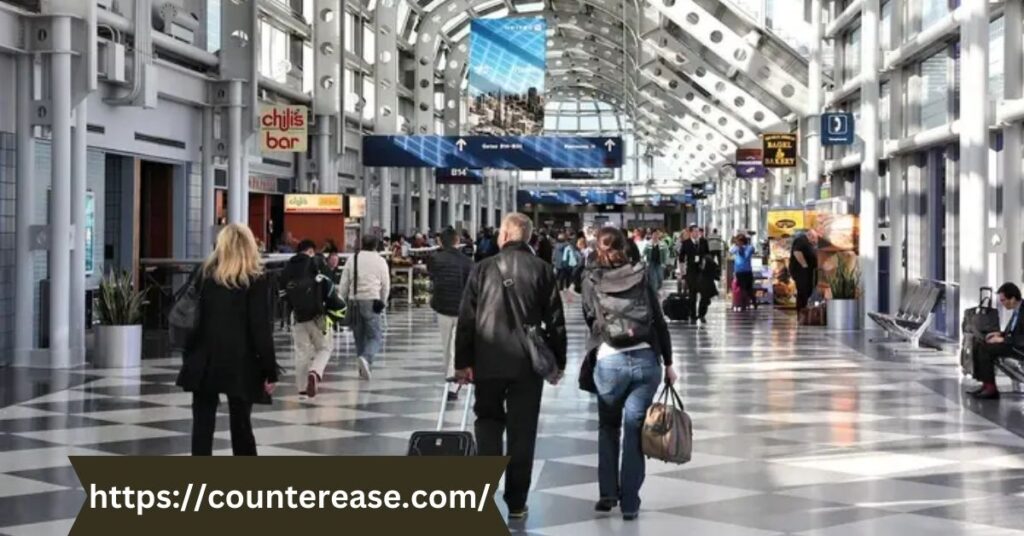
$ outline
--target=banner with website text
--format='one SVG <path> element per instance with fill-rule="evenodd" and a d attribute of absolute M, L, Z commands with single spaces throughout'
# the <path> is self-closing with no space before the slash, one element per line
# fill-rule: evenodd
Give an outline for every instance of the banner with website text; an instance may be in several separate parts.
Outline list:
<path fill-rule="evenodd" d="M 150 536 L 193 534 L 289 534 L 296 532 L 342 532 L 348 534 L 421 534 L 426 526 L 446 535 L 486 536 L 510 534 L 493 500 L 508 458 L 496 457 L 265 457 L 70 457 L 87 496 L 71 531 L 72 536 L 120 534 L 143 534 Z"/>
<path fill-rule="evenodd" d="M 541 17 L 527 18 L 473 19 L 471 23 L 471 38 L 469 60 L 469 101 L 468 112 L 469 134 L 512 136 L 540 135 L 543 128 L 547 38 L 546 20 Z"/>

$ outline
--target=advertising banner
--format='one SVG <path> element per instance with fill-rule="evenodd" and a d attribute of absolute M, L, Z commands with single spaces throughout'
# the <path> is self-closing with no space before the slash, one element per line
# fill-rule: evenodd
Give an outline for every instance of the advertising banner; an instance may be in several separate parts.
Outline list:
<path fill-rule="evenodd" d="M 363 165 L 371 167 L 411 167 L 536 170 L 546 168 L 621 168 L 623 160 L 622 139 L 617 137 L 533 136 L 443 136 L 431 135 L 399 136 L 377 135 L 363 137 Z"/>
<path fill-rule="evenodd" d="M 766 176 L 766 170 L 763 164 L 763 149 L 737 149 L 736 154 L 735 170 L 738 178 L 748 179 L 763 178 Z"/>
<path fill-rule="evenodd" d="M 541 17 L 531 18 L 502 18 L 496 19 L 474 18 L 471 23 L 468 90 L 470 101 L 468 108 L 469 134 L 500 135 L 537 135 L 542 132 L 544 120 L 544 92 L 546 65 L 547 39 L 546 20 Z"/>
<path fill-rule="evenodd" d="M 305 106 L 268 105 L 262 107 L 259 122 L 260 130 L 259 134 L 261 151 L 307 152 L 308 131 L 307 110 Z"/>
<path fill-rule="evenodd" d="M 762 135 L 764 158 L 763 163 L 764 167 L 785 168 L 797 167 L 797 135 L 788 133 L 767 133 Z"/>
<path fill-rule="evenodd" d="M 704 184 L 704 192 L 705 196 L 711 196 L 717 194 L 717 186 L 715 182 L 709 181 Z"/>
<path fill-rule="evenodd" d="M 796 304 L 796 289 L 795 282 L 790 275 L 788 266 L 792 243 L 797 232 L 806 229 L 804 209 L 800 208 L 769 210 L 767 216 L 767 232 L 769 239 L 769 257 L 771 269 L 771 282 L 775 305 L 784 308 L 793 308 Z"/>

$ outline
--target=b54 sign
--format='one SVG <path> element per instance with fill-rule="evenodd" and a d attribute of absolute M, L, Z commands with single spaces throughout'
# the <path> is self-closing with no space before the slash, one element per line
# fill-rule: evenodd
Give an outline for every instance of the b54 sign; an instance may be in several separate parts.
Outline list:
<path fill-rule="evenodd" d="M 263 106 L 260 116 L 260 146 L 263 151 L 305 152 L 307 148 L 308 133 L 307 106 Z"/>

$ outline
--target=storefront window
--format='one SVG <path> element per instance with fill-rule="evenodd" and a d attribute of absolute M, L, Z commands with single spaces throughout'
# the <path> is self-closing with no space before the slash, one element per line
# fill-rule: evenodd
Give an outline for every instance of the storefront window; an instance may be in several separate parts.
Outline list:
<path fill-rule="evenodd" d="M 1005 52 L 1004 48 L 1005 20 L 1002 16 L 990 23 L 989 67 L 989 99 L 998 101 L 1002 99 L 1004 95 L 1004 60 Z"/>
<path fill-rule="evenodd" d="M 289 60 L 289 37 L 287 32 L 261 19 L 259 26 L 260 36 L 259 73 L 278 82 L 287 82 L 288 73 L 291 69 L 291 64 Z"/>
<path fill-rule="evenodd" d="M 891 125 L 891 116 L 890 112 L 891 92 L 890 83 L 884 82 L 880 85 L 879 112 L 879 121 L 880 139 L 885 140 L 893 138 L 890 131 Z"/>
<path fill-rule="evenodd" d="M 364 120 L 373 120 L 375 116 L 375 87 L 373 79 L 368 77 L 363 77 L 362 98 L 366 101 L 362 111 L 362 116 Z"/>
<path fill-rule="evenodd" d="M 949 4 L 950 0 L 919 0 L 920 25 L 917 29 L 921 31 L 931 26 L 949 13 Z"/>
<path fill-rule="evenodd" d="M 363 29 L 363 43 L 364 47 L 363 52 L 363 58 L 365 62 L 371 65 L 375 64 L 375 53 L 376 49 L 375 40 L 375 34 L 372 27 L 368 23 L 364 23 L 362 27 Z"/>
<path fill-rule="evenodd" d="M 844 57 L 843 82 L 848 81 L 860 74 L 860 36 L 861 32 L 859 27 L 849 33 L 844 40 L 843 51 Z"/>
<path fill-rule="evenodd" d="M 880 46 L 882 51 L 888 51 L 893 48 L 891 39 L 893 16 L 893 2 L 887 1 L 881 5 L 881 14 L 879 32 L 879 38 Z"/>
<path fill-rule="evenodd" d="M 354 53 L 356 52 L 355 45 L 355 27 L 356 15 L 350 13 L 345 15 L 344 24 L 344 31 L 345 47 L 347 51 Z"/>
<path fill-rule="evenodd" d="M 949 60 L 947 53 L 943 50 L 922 62 L 920 66 L 921 87 L 920 114 L 920 130 L 925 130 L 946 124 L 949 120 L 948 112 L 949 106 L 948 76 Z"/>

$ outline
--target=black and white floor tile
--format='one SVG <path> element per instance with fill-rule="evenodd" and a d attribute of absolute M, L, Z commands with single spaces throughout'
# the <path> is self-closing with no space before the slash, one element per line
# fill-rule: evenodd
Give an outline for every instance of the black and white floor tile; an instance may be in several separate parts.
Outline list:
<path fill-rule="evenodd" d="M 672 325 L 682 394 L 695 424 L 695 455 L 685 467 L 649 461 L 640 520 L 626 524 L 619 516 L 595 514 L 597 449 L 596 403 L 577 388 L 574 376 L 586 331 L 576 302 L 565 306 L 570 324 L 571 374 L 560 387 L 546 387 L 528 519 L 510 527 L 516 532 L 552 536 L 640 534 L 736 536 L 807 535 L 934 535 L 1024 536 L 1024 403 L 1014 398 L 982 403 L 962 399 L 954 356 L 934 353 L 894 354 L 856 334 L 831 334 L 819 328 L 798 328 L 790 314 L 768 311 L 732 313 L 717 305 L 706 328 Z M 189 451 L 190 397 L 174 387 L 178 359 L 149 359 L 142 370 L 84 370 L 51 378 L 32 372 L 30 395 L 4 398 L 0 414 L 0 535 L 66 535 L 84 497 L 66 456 L 73 455 L 186 455 Z M 295 394 L 291 377 L 283 380 L 273 405 L 255 408 L 254 424 L 261 455 L 404 455 L 410 432 L 434 427 L 441 389 L 440 338 L 433 315 L 425 308 L 389 312 L 386 351 L 379 356 L 372 382 L 361 382 L 354 367 L 351 342 L 341 335 L 320 395 L 310 401 Z M 225 406 L 214 445 L 218 454 L 231 454 Z M 463 413 L 461 402 L 447 404 L 446 423 L 457 427 Z M 288 334 L 277 336 L 285 367 L 292 360 Z M 8 384 L 13 370 L 0 371 L 0 383 Z"/>

